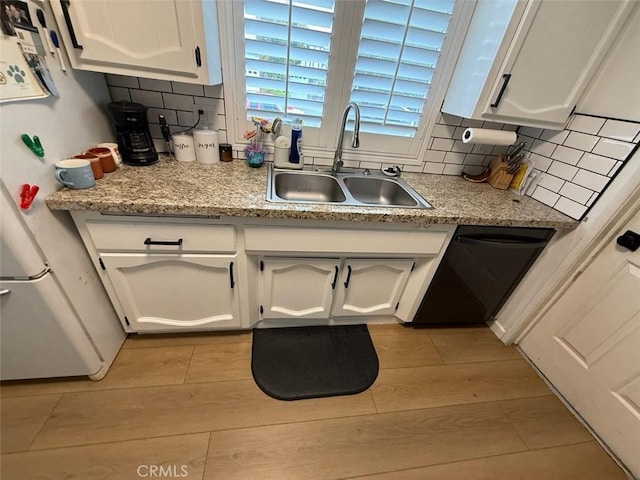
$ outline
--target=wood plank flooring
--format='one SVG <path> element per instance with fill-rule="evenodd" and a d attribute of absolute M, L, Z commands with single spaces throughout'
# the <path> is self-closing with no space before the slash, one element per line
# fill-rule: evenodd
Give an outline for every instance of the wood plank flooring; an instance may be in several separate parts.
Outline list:
<path fill-rule="evenodd" d="M 287 402 L 275 400 L 262 393 L 252 380 L 250 369 L 251 333 L 143 336 L 128 339 L 107 376 L 100 383 L 84 379 L 17 382 L 4 382 L 1 387 L 0 476 L 3 480 L 68 479 L 73 480 L 154 478 L 185 478 L 192 480 L 276 479 L 281 480 L 422 480 L 437 479 L 500 480 L 504 479 L 623 480 L 627 477 L 512 347 L 505 347 L 487 328 L 439 329 L 412 329 L 397 325 L 374 325 L 369 327 L 380 361 L 379 377 L 370 389 L 358 395 Z"/>

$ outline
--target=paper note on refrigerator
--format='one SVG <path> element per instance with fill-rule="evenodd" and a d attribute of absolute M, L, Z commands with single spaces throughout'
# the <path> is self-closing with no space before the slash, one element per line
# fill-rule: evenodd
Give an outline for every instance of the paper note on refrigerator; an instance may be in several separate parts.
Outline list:
<path fill-rule="evenodd" d="M 0 40 L 0 102 L 22 100 L 46 97 L 48 94 L 43 88 L 27 61 L 19 44 L 16 37 L 2 37 Z"/>

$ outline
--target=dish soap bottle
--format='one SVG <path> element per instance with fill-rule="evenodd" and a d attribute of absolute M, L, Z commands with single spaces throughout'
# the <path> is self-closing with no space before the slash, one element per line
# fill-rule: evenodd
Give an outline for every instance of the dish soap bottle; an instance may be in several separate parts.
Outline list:
<path fill-rule="evenodd" d="M 296 118 L 292 126 L 291 141 L 291 147 L 289 157 L 290 168 L 296 168 L 301 169 L 304 163 L 302 152 L 302 122 L 303 122 L 301 118 Z"/>

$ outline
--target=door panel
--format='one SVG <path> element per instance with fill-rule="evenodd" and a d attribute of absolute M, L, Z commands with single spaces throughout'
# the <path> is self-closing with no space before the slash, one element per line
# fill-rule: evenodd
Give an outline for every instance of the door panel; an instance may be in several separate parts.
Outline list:
<path fill-rule="evenodd" d="M 333 296 L 333 290 L 339 267 L 339 259 L 289 258 L 263 258 L 262 263 L 262 271 L 260 276 L 259 295 L 259 301 L 262 307 L 262 315 L 263 319 L 278 318 L 329 318 Z"/>
<path fill-rule="evenodd" d="M 334 316 L 375 315 L 389 315 L 394 313 L 405 286 L 414 263 L 414 259 L 346 259 L 340 281 L 333 312 Z"/>
<path fill-rule="evenodd" d="M 232 271 L 236 268 L 234 264 L 235 256 L 149 254 L 103 254 L 102 258 L 117 295 L 133 328 L 137 331 L 184 329 L 203 330 L 209 327 L 239 327 L 238 299 L 234 276 L 234 284 L 232 289 Z"/>
<path fill-rule="evenodd" d="M 632 252 L 617 245 L 614 239 L 627 230 L 640 231 L 640 215 L 637 211 L 632 220 L 619 232 L 612 239 L 568 289 L 544 315 L 540 321 L 521 342 L 522 349 L 588 423 L 635 475 L 640 475 L 640 458 L 637 454 L 637 447 L 640 443 L 640 250 Z"/>
<path fill-rule="evenodd" d="M 82 60 L 89 63 L 108 64 L 122 64 L 128 61 L 135 65 L 146 68 L 196 74 L 195 58 L 193 54 L 195 47 L 195 40 L 191 23 L 192 5 L 189 1 L 167 0 L 152 2 L 145 0 L 93 0 L 89 1 L 72 1 L 68 8 L 77 39 L 82 48 L 76 50 Z"/>

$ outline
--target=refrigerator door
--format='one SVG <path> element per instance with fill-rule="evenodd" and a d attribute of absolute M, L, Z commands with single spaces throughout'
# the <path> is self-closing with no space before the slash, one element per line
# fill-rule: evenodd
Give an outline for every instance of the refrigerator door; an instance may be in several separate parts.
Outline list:
<path fill-rule="evenodd" d="M 4 185 L 2 185 L 0 195 L 0 278 L 18 278 L 25 279 L 39 276 L 47 269 L 43 257 L 32 236 L 27 230 L 25 225 L 12 202 Z"/>
<path fill-rule="evenodd" d="M 101 369 L 103 363 L 97 352 L 51 274 L 47 273 L 39 279 L 28 281 L 0 281 L 0 307 L 2 314 L 0 318 L 0 379 L 5 380 L 67 376 L 90 375 Z"/>

